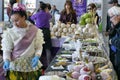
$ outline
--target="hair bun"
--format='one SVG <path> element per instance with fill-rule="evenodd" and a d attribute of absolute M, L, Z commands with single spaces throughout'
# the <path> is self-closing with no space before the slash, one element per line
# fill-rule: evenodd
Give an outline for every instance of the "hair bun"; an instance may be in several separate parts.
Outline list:
<path fill-rule="evenodd" d="M 13 11 L 26 11 L 26 8 L 24 4 L 16 3 L 13 5 Z"/>

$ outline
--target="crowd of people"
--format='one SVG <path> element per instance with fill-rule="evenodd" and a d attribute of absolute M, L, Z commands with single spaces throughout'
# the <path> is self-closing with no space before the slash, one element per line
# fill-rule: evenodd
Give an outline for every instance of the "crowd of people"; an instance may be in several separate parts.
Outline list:
<path fill-rule="evenodd" d="M 64 5 L 64 9 L 60 12 L 56 7 L 56 5 L 52 5 L 52 6 L 48 3 L 40 2 L 40 6 L 36 13 L 32 13 L 29 11 L 26 12 L 26 8 L 25 5 L 21 4 L 16 2 L 16 0 L 10 0 L 10 3 L 7 9 L 7 13 L 9 17 L 9 21 L 11 21 L 13 26 L 13 27 L 5 31 L 2 36 L 2 44 L 1 42 L 3 53 L 3 61 L 4 59 L 3 69 L 8 72 L 7 73 L 6 77 L 8 80 L 12 80 L 13 76 L 15 78 L 13 79 L 19 80 L 24 79 L 22 80 L 27 80 L 27 76 L 31 77 L 30 78 L 30 80 L 38 80 L 39 77 L 42 69 L 46 69 L 50 63 L 52 59 L 52 53 L 51 51 L 52 45 L 50 33 L 50 20 L 54 25 L 55 23 L 55 14 L 59 14 L 60 16 L 59 21 L 62 23 L 69 24 L 73 24 L 71 23 L 77 24 L 77 17 L 76 12 L 73 8 L 72 3 L 71 1 L 66 1 L 66 3 Z M 118 76 L 118 80 L 120 80 L 120 58 L 119 60 L 120 54 L 120 28 L 120 7 L 117 0 L 110 0 L 109 3 L 111 6 L 109 10 L 108 9 L 107 22 L 106 31 L 105 35 L 110 37 L 109 38 L 110 56 L 109 56 L 111 61 Z M 87 12 L 94 12 L 95 14 L 95 22 L 98 26 L 99 24 L 100 18 L 96 11 L 97 9 L 96 5 L 94 3 L 90 3 L 87 7 Z"/>

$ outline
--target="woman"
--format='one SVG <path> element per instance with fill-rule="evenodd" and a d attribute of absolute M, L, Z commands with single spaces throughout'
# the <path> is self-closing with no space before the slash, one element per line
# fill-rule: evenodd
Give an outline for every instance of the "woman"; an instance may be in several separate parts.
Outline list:
<path fill-rule="evenodd" d="M 97 8 L 95 4 L 94 3 L 90 3 L 87 7 L 87 11 L 92 13 L 93 15 L 92 16 L 94 19 L 95 20 L 94 23 L 98 25 L 99 23 L 99 18 L 100 20 L 98 13 L 96 12 Z"/>
<path fill-rule="evenodd" d="M 114 28 L 115 34 L 110 40 L 110 47 L 112 51 L 113 51 L 115 56 L 114 57 L 115 61 L 114 59 L 115 63 L 114 61 L 115 65 L 114 63 L 115 67 L 115 68 L 118 78 L 118 80 L 120 80 L 120 7 L 116 6 L 112 6 L 114 7 L 111 7 L 108 11 L 110 18 L 111 24 L 113 25 L 112 28 L 113 30 Z"/>
<path fill-rule="evenodd" d="M 77 19 L 75 11 L 73 10 L 72 3 L 71 1 L 66 1 L 66 3 L 65 3 L 63 11 L 61 13 L 59 21 L 66 24 L 70 24 L 75 23 L 76 24 L 77 23 Z"/>
<path fill-rule="evenodd" d="M 17 0 L 10 0 L 10 4 L 9 2 L 7 9 L 7 14 L 10 22 L 10 15 L 12 8 L 13 4 L 17 2 Z"/>
<path fill-rule="evenodd" d="M 33 25 L 30 23 L 26 22 L 27 17 L 26 12 L 25 6 L 21 4 L 17 3 L 15 3 L 11 12 L 11 20 L 13 24 L 13 27 L 9 29 L 8 29 L 3 33 L 2 38 L 2 43 L 3 57 L 4 63 L 3 68 L 6 72 L 7 70 L 7 80 L 38 80 L 39 77 L 41 73 L 41 69 L 40 69 L 42 65 L 40 61 L 39 60 L 40 57 L 42 52 L 42 46 L 44 42 L 43 39 L 43 35 L 41 30 L 37 28 Z"/>
<path fill-rule="evenodd" d="M 43 46 L 44 51 L 45 49 L 46 54 L 42 54 L 43 58 L 42 56 L 43 59 L 41 60 L 45 68 L 47 68 L 47 67 L 49 64 L 51 60 L 51 51 L 50 50 L 52 46 L 50 32 L 50 26 L 49 21 L 52 17 L 49 12 L 49 11 L 51 8 L 49 4 L 47 3 L 48 4 L 42 3 L 41 2 L 40 9 L 41 7 L 40 11 L 35 14 L 31 16 L 31 19 L 35 21 L 36 24 L 35 25 L 39 28 L 43 30 L 43 32 L 45 43 Z M 47 63 L 46 61 L 45 57 L 46 58 L 47 56 Z"/>

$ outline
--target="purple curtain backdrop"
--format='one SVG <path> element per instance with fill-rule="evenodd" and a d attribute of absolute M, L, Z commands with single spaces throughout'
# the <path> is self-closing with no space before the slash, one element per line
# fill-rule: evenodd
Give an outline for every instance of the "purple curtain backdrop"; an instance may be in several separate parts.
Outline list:
<path fill-rule="evenodd" d="M 84 13 L 86 13 L 87 1 L 88 0 L 71 0 L 73 5 L 73 7 L 76 11 L 77 16 L 79 17 Z"/>

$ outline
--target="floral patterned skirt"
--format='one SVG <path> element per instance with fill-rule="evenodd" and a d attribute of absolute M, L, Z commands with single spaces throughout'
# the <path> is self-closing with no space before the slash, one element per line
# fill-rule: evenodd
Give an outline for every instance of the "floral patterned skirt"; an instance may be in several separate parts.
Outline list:
<path fill-rule="evenodd" d="M 24 72 L 12 71 L 8 71 L 6 76 L 6 80 L 38 80 L 39 78 L 42 74 L 42 69 L 38 69 L 40 70 L 29 72 Z"/>

